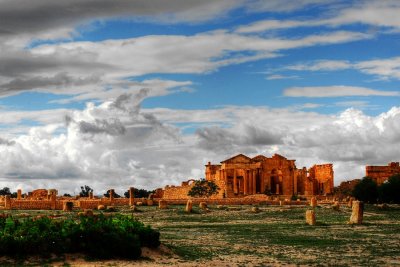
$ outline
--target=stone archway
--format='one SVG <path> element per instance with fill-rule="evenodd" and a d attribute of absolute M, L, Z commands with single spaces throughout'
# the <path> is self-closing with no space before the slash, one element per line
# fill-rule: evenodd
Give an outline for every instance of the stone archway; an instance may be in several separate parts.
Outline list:
<path fill-rule="evenodd" d="M 279 169 L 274 169 L 271 171 L 270 178 L 270 188 L 271 194 L 275 194 L 279 195 L 283 194 L 283 175 L 281 170 Z"/>

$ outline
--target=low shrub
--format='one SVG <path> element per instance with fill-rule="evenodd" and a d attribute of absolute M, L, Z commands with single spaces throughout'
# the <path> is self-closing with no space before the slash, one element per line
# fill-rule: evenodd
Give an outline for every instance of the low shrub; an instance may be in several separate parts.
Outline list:
<path fill-rule="evenodd" d="M 20 257 L 26 255 L 39 255 L 46 256 L 52 253 L 58 254 L 65 253 L 83 253 L 93 258 L 107 259 L 114 258 L 138 259 L 141 254 L 141 247 L 145 246 L 154 248 L 160 246 L 159 236 L 159 232 L 154 230 L 131 217 L 119 215 L 114 217 L 107 217 L 100 215 L 95 217 L 80 216 L 76 219 L 53 220 L 47 217 L 35 218 L 24 218 L 17 221 L 11 217 L 5 218 L 0 218 L 0 255 L 6 255 L 14 257 Z"/>

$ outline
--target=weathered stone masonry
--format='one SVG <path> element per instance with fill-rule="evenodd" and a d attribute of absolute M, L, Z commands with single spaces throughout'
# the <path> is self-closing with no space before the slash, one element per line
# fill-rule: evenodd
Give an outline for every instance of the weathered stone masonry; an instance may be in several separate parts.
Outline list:
<path fill-rule="evenodd" d="M 324 195 L 333 193 L 333 189 L 334 185 L 333 180 L 334 173 L 332 164 L 315 165 L 308 170 L 306 168 L 298 169 L 295 164 L 295 160 L 290 160 L 280 155 L 276 154 L 271 158 L 261 155 L 251 158 L 242 154 L 240 154 L 223 161 L 219 164 L 212 164 L 209 162 L 205 167 L 205 176 L 207 180 L 214 181 L 221 189 L 218 194 L 212 198 L 238 198 L 256 194 L 265 193 L 273 195 L 283 195 L 287 196 L 296 195 L 303 195 L 307 196 L 316 195 Z M 180 186 L 167 186 L 164 190 L 163 199 L 177 199 L 188 198 L 187 194 L 191 187 L 191 183 L 185 182 Z"/>
<path fill-rule="evenodd" d="M 366 176 L 370 177 L 375 180 L 378 185 L 380 185 L 387 180 L 391 176 L 396 174 L 400 174 L 400 169 L 399 162 L 392 162 L 385 166 L 366 166 Z"/>

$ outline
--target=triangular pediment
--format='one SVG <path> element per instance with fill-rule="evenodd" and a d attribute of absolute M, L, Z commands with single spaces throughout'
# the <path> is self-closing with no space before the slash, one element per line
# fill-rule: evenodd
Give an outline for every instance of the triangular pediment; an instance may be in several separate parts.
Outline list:
<path fill-rule="evenodd" d="M 265 160 L 266 158 L 267 160 L 267 157 L 263 155 L 258 155 L 254 157 L 250 160 L 253 162 L 261 162 Z"/>
<path fill-rule="evenodd" d="M 275 154 L 274 153 L 273 158 L 278 158 L 282 160 L 287 160 L 287 158 L 279 154 Z"/>
<path fill-rule="evenodd" d="M 251 158 L 242 154 L 239 154 L 235 156 L 225 160 L 220 163 L 249 163 L 251 160 Z"/>

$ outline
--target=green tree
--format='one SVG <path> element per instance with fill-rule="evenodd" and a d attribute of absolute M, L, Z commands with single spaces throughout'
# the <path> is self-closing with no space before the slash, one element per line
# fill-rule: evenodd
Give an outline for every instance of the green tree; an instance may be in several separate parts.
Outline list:
<path fill-rule="evenodd" d="M 209 197 L 215 194 L 217 194 L 220 189 L 213 181 L 209 181 L 204 179 L 196 180 L 193 186 L 188 193 L 188 196 L 195 197 Z"/>
<path fill-rule="evenodd" d="M 108 191 L 103 195 L 108 198 L 110 197 L 110 190 L 106 190 Z M 117 193 L 114 191 L 113 196 L 115 198 L 120 198 L 121 196 Z"/>
<path fill-rule="evenodd" d="M 86 185 L 82 186 L 81 187 L 81 192 L 79 193 L 80 197 L 89 197 L 89 193 L 94 191 L 93 190 L 91 187 L 90 187 Z"/>
<path fill-rule="evenodd" d="M 11 193 L 10 188 L 6 187 L 2 188 L 4 189 L 0 189 L 0 195 L 4 195 L 2 196 L 7 195 L 11 195 Z"/>
<path fill-rule="evenodd" d="M 144 189 L 140 189 L 134 188 L 134 197 L 137 198 L 145 198 L 149 197 L 149 195 L 155 192 L 154 190 L 150 191 Z M 129 198 L 129 190 L 125 192 L 124 195 L 127 198 Z"/>
<path fill-rule="evenodd" d="M 400 174 L 397 174 L 392 176 L 384 183 L 378 188 L 379 195 L 379 199 L 381 202 L 390 203 L 400 203 Z"/>
<path fill-rule="evenodd" d="M 364 177 L 354 188 L 352 192 L 352 195 L 359 200 L 366 202 L 373 203 L 377 202 L 378 196 L 378 187 L 376 183 L 372 178 L 368 177 Z"/>

